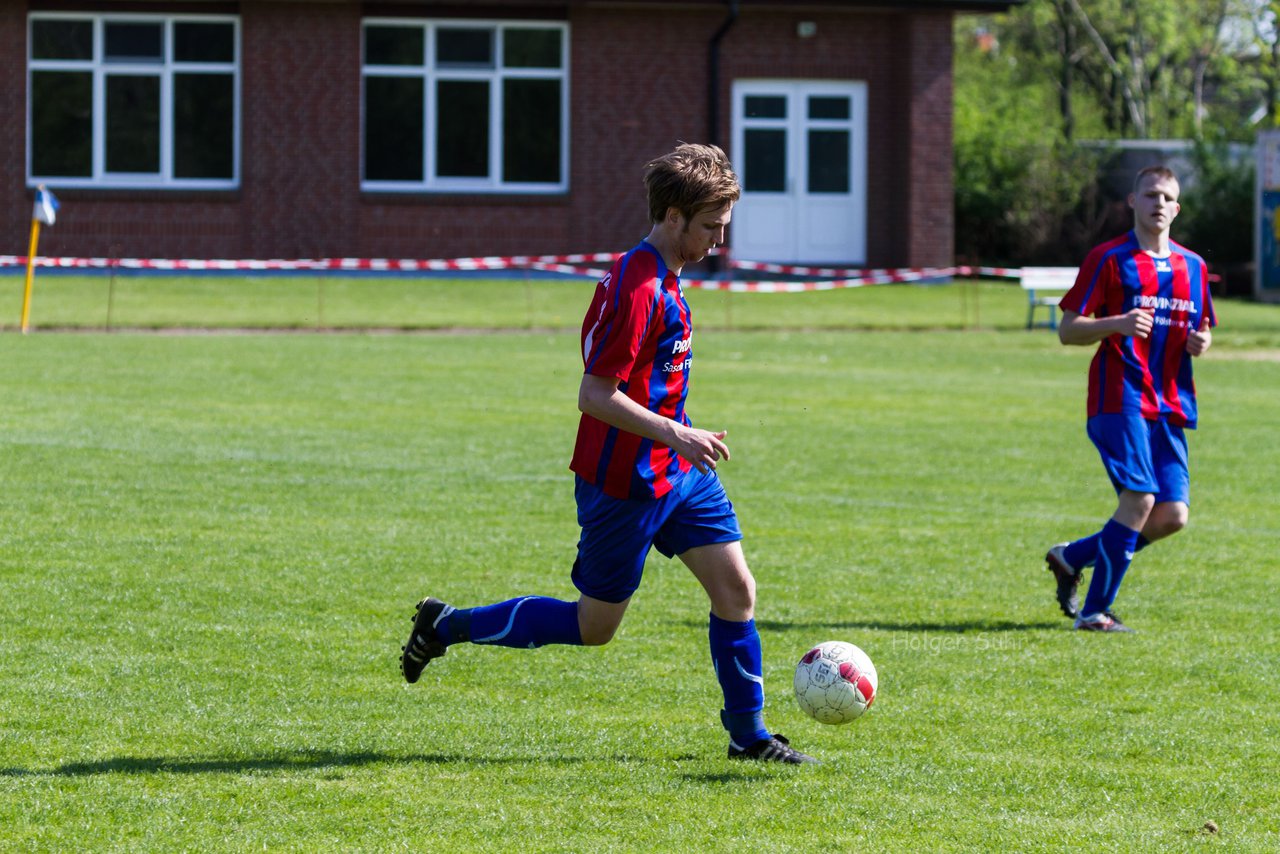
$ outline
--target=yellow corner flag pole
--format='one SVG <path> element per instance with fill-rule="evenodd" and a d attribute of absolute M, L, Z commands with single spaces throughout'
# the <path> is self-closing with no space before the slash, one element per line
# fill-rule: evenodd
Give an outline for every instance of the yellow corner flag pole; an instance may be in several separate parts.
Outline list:
<path fill-rule="evenodd" d="M 29 249 L 27 259 L 25 285 L 21 321 L 21 331 L 25 335 L 29 329 L 29 312 L 38 240 L 41 222 L 52 226 L 55 221 L 59 203 L 55 196 L 41 184 L 36 189 L 32 220 Z"/>
<path fill-rule="evenodd" d="M 25 286 L 21 317 L 21 330 L 23 334 L 27 334 L 29 327 L 29 313 L 36 253 L 41 220 L 33 218 L 31 225 L 30 241 L 26 267 Z"/>

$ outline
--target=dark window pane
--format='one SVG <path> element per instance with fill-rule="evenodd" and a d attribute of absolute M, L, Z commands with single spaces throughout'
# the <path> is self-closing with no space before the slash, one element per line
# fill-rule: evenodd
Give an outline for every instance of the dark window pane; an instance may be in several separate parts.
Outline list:
<path fill-rule="evenodd" d="M 31 32 L 32 43 L 31 50 L 33 59 L 88 60 L 93 59 L 93 22 L 89 20 L 60 20 L 33 20 Z"/>
<path fill-rule="evenodd" d="M 174 26 L 174 59 L 178 62 L 233 62 L 235 58 L 235 49 L 234 26 L 229 23 L 206 23 L 176 22 Z"/>
<path fill-rule="evenodd" d="M 493 67 L 493 42 L 494 30 L 490 28 L 440 28 L 436 35 L 436 65 L 454 67 L 462 66 L 479 67 Z"/>
<path fill-rule="evenodd" d="M 149 75 L 117 75 L 106 77 L 106 165 L 106 172 L 158 173 L 160 168 L 159 77 Z"/>
<path fill-rule="evenodd" d="M 421 77 L 370 77 L 365 78 L 364 178 L 370 180 L 423 181 L 424 110 L 423 106 L 424 84 Z"/>
<path fill-rule="evenodd" d="M 523 29 L 507 28 L 503 34 L 503 62 L 506 67 L 519 68 L 561 68 L 561 31 L 552 29 Z"/>
<path fill-rule="evenodd" d="M 503 148 L 503 180 L 510 182 L 529 182 L 556 183 L 560 182 L 561 116 L 560 83 L 556 81 L 534 80 L 506 80 L 503 87 L 504 107 L 502 144 Z"/>
<path fill-rule="evenodd" d="M 489 140 L 489 83 L 481 81 L 440 81 L 437 85 L 436 112 L 437 132 L 436 139 L 437 175 L 443 177 L 487 177 L 489 173 L 488 164 Z"/>
<path fill-rule="evenodd" d="M 850 189 L 850 135 L 848 131 L 819 131 L 815 130 L 808 133 L 809 149 L 809 159 L 808 192 L 813 193 L 848 193 Z"/>
<path fill-rule="evenodd" d="M 104 27 L 105 43 L 104 56 L 107 61 L 143 61 L 160 62 L 163 58 L 163 32 L 161 23 L 141 23 L 107 22 Z"/>
<path fill-rule="evenodd" d="M 89 177 L 92 171 L 92 74 L 88 72 L 57 72 L 33 71 L 31 87 L 31 157 L 33 175 L 48 177 Z"/>
<path fill-rule="evenodd" d="M 234 157 L 234 81 L 230 74 L 175 74 L 173 83 L 174 97 L 174 176 L 180 178 L 229 179 L 233 177 Z"/>
<path fill-rule="evenodd" d="M 786 192 L 786 132 L 782 130 L 745 130 L 744 135 L 745 156 L 744 161 L 744 190 L 751 192 Z"/>
<path fill-rule="evenodd" d="M 367 26 L 365 30 L 365 63 L 380 65 L 412 65 L 421 66 L 424 61 L 424 50 L 425 38 L 423 28 L 417 27 Z"/>
<path fill-rule="evenodd" d="M 786 98 L 782 96 L 745 96 L 744 101 L 745 117 L 750 118 L 786 118 Z"/>
<path fill-rule="evenodd" d="M 850 100 L 847 96 L 825 97 L 815 96 L 808 99 L 809 119 L 846 120 L 850 118 Z"/>

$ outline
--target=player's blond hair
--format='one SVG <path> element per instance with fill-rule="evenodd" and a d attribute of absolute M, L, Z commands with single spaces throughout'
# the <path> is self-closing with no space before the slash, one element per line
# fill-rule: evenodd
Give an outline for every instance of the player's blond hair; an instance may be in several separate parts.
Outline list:
<path fill-rule="evenodd" d="M 701 211 L 735 202 L 740 198 L 741 190 L 738 180 L 724 151 L 715 145 L 687 143 L 681 143 L 673 151 L 646 164 L 644 173 L 651 223 L 658 223 L 664 220 L 669 209 L 674 208 L 688 221 Z"/>
<path fill-rule="evenodd" d="M 1165 165 L 1152 165 L 1139 170 L 1135 177 L 1133 188 L 1134 194 L 1138 193 L 1143 182 L 1148 177 L 1153 177 L 1157 179 L 1171 180 L 1176 185 L 1181 186 L 1174 171 Z"/>

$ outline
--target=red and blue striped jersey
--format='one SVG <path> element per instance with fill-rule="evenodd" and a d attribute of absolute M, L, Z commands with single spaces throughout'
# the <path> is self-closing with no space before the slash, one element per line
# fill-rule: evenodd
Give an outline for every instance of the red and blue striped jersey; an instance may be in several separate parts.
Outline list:
<path fill-rule="evenodd" d="M 1191 356 L 1185 351 L 1189 331 L 1217 323 L 1211 297 L 1206 264 L 1199 255 L 1172 241 L 1168 257 L 1155 257 L 1142 250 L 1132 230 L 1125 235 L 1093 248 L 1081 266 L 1075 283 L 1060 302 L 1061 309 L 1099 318 L 1122 315 L 1137 307 L 1153 312 L 1153 329 L 1146 339 L 1111 334 L 1100 343 L 1089 370 L 1088 414 L 1135 413 L 1148 420 L 1167 419 L 1170 424 L 1194 429 L 1198 417 Z"/>
<path fill-rule="evenodd" d="M 684 409 L 692 360 L 690 312 L 677 276 L 669 270 L 659 252 L 645 241 L 618 259 L 597 286 L 581 330 L 585 373 L 619 380 L 618 390 L 650 411 L 685 425 L 691 424 Z M 677 480 L 692 466 L 664 444 L 618 429 L 586 413 L 582 414 L 570 470 L 614 498 L 660 498 L 669 492 Z"/>

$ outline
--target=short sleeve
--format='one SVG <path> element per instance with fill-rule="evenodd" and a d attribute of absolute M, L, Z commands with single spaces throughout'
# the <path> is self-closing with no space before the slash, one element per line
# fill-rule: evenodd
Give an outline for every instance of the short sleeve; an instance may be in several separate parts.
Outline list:
<path fill-rule="evenodd" d="M 639 258 L 633 258 L 601 302 L 598 317 L 584 344 L 584 364 L 586 373 L 626 381 L 630 376 L 640 352 L 654 313 L 658 282 L 654 275 L 643 268 L 651 266 Z"/>
<path fill-rule="evenodd" d="M 1107 289 L 1114 278 L 1114 263 L 1109 254 L 1100 247 L 1093 250 L 1080 266 L 1075 283 L 1062 298 L 1059 303 L 1060 309 L 1086 316 L 1094 314 L 1100 306 L 1105 305 Z"/>

